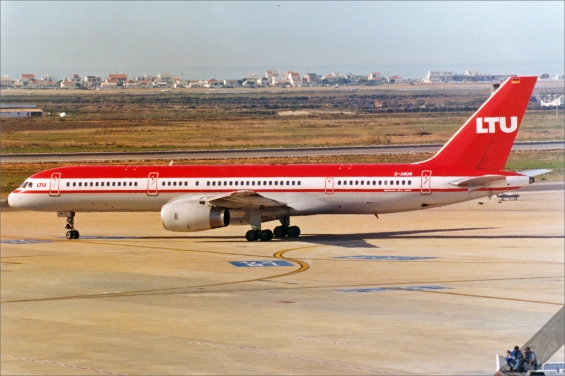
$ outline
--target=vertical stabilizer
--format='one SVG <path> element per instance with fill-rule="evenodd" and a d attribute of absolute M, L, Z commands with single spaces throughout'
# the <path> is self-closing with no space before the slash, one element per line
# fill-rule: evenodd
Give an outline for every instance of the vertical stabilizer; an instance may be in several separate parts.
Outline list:
<path fill-rule="evenodd" d="M 512 77 L 505 81 L 479 109 L 438 152 L 435 156 L 423 163 L 441 166 L 455 166 L 461 168 L 499 170 L 504 169 L 516 136 L 538 77 L 532 77 Z"/>

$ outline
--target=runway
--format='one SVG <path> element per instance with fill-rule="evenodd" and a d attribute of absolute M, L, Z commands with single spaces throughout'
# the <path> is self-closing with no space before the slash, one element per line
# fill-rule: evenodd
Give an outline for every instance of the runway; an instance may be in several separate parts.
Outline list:
<path fill-rule="evenodd" d="M 246 158 L 293 157 L 318 156 L 351 155 L 407 154 L 412 153 L 436 153 L 444 144 L 418 144 L 416 145 L 396 145 L 374 146 L 342 147 L 304 148 L 280 149 L 254 149 L 178 151 L 119 152 L 89 153 L 60 153 L 56 154 L 50 153 L 24 154 L 2 154 L 1 163 L 21 163 L 52 162 L 119 161 L 171 159 L 176 160 L 203 159 Z M 562 150 L 565 146 L 564 141 L 516 142 L 511 150 L 517 151 L 540 150 Z"/>
<path fill-rule="evenodd" d="M 494 374 L 496 354 L 528 341 L 564 304 L 564 198 L 561 184 L 551 189 L 521 192 L 518 201 L 477 200 L 448 207 L 379 216 L 317 216 L 291 219 L 302 228 L 301 238 L 249 243 L 242 237 L 247 227 L 230 227 L 192 234 L 169 233 L 161 227 L 159 213 L 77 213 L 76 223 L 82 239 L 69 241 L 64 238 L 64 220 L 54 214 L 2 210 L 1 255 L 1 374 L 12 374 L 386 374 Z M 562 349 L 552 360 L 563 361 Z"/>

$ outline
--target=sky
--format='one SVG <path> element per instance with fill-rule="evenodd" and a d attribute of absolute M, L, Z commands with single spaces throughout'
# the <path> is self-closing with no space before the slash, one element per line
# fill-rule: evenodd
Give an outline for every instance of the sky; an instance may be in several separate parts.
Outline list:
<path fill-rule="evenodd" d="M 238 79 L 253 69 L 310 70 L 348 70 L 364 69 L 423 77 L 428 70 L 454 70 L 461 74 L 467 69 L 496 74 L 510 73 L 519 74 L 564 73 L 564 1 L 474 2 L 408 2 L 321 2 L 252 1 L 248 2 L 177 2 L 31 1 L 7 1 L 1 0 L 1 43 L 0 68 L 2 75 L 16 76 L 22 73 L 69 75 L 73 73 L 106 75 L 111 72 L 134 74 L 156 74 L 162 70 L 187 77 L 198 74 L 231 75 Z M 369 74 L 364 70 L 354 74 Z"/>

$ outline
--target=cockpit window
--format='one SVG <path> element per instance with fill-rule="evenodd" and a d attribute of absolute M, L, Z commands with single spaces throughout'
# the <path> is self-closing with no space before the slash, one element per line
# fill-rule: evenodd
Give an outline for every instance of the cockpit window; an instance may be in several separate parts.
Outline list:
<path fill-rule="evenodd" d="M 20 187 L 20 189 L 24 189 L 27 185 L 28 181 L 24 181 Z"/>
<path fill-rule="evenodd" d="M 32 188 L 33 187 L 33 183 L 32 182 L 28 183 L 27 189 L 28 188 Z"/>

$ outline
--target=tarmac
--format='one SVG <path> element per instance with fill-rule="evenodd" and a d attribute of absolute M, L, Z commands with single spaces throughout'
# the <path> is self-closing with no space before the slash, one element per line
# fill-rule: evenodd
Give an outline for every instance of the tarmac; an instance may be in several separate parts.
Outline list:
<path fill-rule="evenodd" d="M 161 225 L 159 213 L 78 213 L 75 223 L 82 236 L 77 240 L 65 240 L 64 220 L 54 214 L 1 209 L 1 374 L 108 374 L 299 374 L 303 375 L 366 374 L 493 374 L 496 370 L 495 355 L 527 342 L 564 304 L 564 198 L 562 184 L 556 189 L 520 192 L 518 201 L 479 200 L 421 211 L 375 216 L 316 216 L 292 219 L 302 230 L 301 238 L 248 243 L 244 238 L 246 227 L 230 227 L 198 233 L 182 234 L 166 232 Z M 564 361 L 562 347 L 551 361 Z"/>

